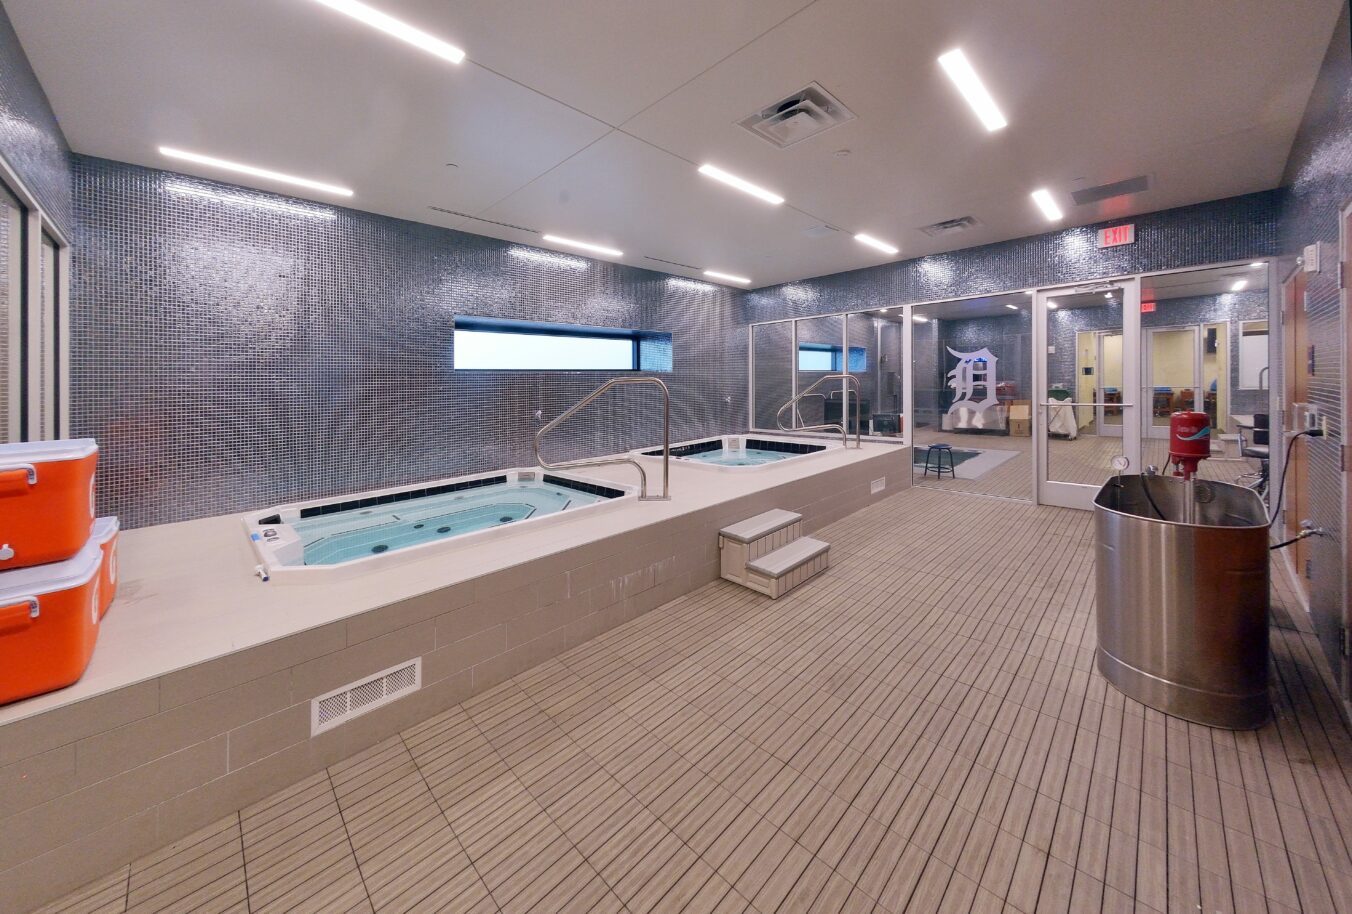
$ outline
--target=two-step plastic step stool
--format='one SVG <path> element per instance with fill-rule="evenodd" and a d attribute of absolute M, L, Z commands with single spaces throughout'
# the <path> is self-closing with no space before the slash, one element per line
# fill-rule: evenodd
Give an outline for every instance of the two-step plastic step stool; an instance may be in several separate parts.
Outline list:
<path fill-rule="evenodd" d="M 802 515 L 785 510 L 775 509 L 721 529 L 719 536 L 722 577 L 774 598 L 779 597 L 829 568 L 829 543 L 802 535 Z"/>

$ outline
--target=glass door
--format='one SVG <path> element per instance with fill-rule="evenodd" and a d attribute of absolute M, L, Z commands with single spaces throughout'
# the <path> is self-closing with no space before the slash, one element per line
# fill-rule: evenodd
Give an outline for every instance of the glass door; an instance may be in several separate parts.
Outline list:
<path fill-rule="evenodd" d="M 1201 334 L 1198 326 L 1152 328 L 1143 332 L 1144 343 L 1145 383 L 1141 394 L 1150 405 L 1146 414 L 1145 435 L 1150 438 L 1168 438 L 1171 413 L 1180 410 L 1201 410 L 1202 377 Z"/>
<path fill-rule="evenodd" d="M 1139 280 L 1134 279 L 1039 291 L 1034 304 L 1035 402 L 1036 479 L 1038 503 L 1088 509 L 1101 485 L 1118 472 L 1139 473 L 1141 433 L 1137 398 L 1130 393 L 1139 389 L 1140 360 L 1134 357 L 1139 348 L 1140 320 Z"/>

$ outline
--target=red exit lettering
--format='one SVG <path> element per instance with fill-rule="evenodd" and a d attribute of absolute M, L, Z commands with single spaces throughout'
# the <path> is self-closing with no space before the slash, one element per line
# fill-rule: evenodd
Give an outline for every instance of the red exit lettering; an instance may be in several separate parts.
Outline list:
<path fill-rule="evenodd" d="M 1103 248 L 1134 243 L 1135 239 L 1135 224 L 1130 224 L 1123 225 L 1100 229 L 1098 233 L 1098 247 Z"/>

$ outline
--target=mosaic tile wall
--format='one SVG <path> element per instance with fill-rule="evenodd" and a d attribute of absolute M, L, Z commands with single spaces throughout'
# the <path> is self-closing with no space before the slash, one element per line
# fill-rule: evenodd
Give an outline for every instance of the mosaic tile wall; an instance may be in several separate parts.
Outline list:
<path fill-rule="evenodd" d="M 74 160 L 77 224 L 71 308 L 73 426 L 76 434 L 98 437 L 102 447 L 100 507 L 135 527 L 531 463 L 534 432 L 614 374 L 609 372 L 453 372 L 452 320 L 459 313 L 672 332 L 674 370 L 663 376 L 672 389 L 672 440 L 744 429 L 746 412 L 746 339 L 739 292 L 666 275 L 518 246 L 486 238 L 78 155 Z M 546 459 L 573 458 L 660 442 L 660 402 L 652 388 L 627 388 L 594 405 L 547 442 Z"/>
<path fill-rule="evenodd" d="M 1268 256 L 1277 252 L 1277 224 L 1283 192 L 1275 190 L 1132 217 L 1139 238 L 1136 244 L 1100 250 L 1094 245 L 1098 228 L 1115 223 L 1103 223 L 780 285 L 748 293 L 747 312 L 751 321 L 885 307 L 1134 273 Z"/>
<path fill-rule="evenodd" d="M 1345 532 L 1341 508 L 1343 474 L 1339 467 L 1339 447 L 1343 442 L 1344 415 L 1342 367 L 1343 331 L 1337 272 L 1340 210 L 1352 200 L 1352 54 L 1349 50 L 1349 12 L 1345 4 L 1287 165 L 1285 181 L 1291 189 L 1281 214 L 1280 241 L 1282 252 L 1293 255 L 1309 244 L 1320 243 L 1322 271 L 1309 276 L 1307 295 L 1310 338 L 1316 349 L 1316 372 L 1311 381 L 1311 402 L 1328 418 L 1330 437 L 1296 445 L 1307 448 L 1312 521 L 1332 535 L 1311 540 L 1310 593 L 1312 614 L 1323 645 L 1348 694 L 1339 641 L 1346 608 L 1342 554 Z M 1273 364 L 1273 377 L 1282 377 L 1280 364 Z"/>
<path fill-rule="evenodd" d="M 69 236 L 72 222 L 71 178 L 69 149 L 44 91 L 40 85 L 21 46 L 6 12 L 0 5 L 0 152 L 60 229 Z"/>

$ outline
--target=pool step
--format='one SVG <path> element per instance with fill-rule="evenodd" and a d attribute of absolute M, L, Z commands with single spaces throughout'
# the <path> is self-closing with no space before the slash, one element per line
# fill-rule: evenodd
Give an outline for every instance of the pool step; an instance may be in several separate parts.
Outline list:
<path fill-rule="evenodd" d="M 721 529 L 719 540 L 722 576 L 775 599 L 829 567 L 829 543 L 802 536 L 802 515 L 781 509 L 775 509 Z"/>

